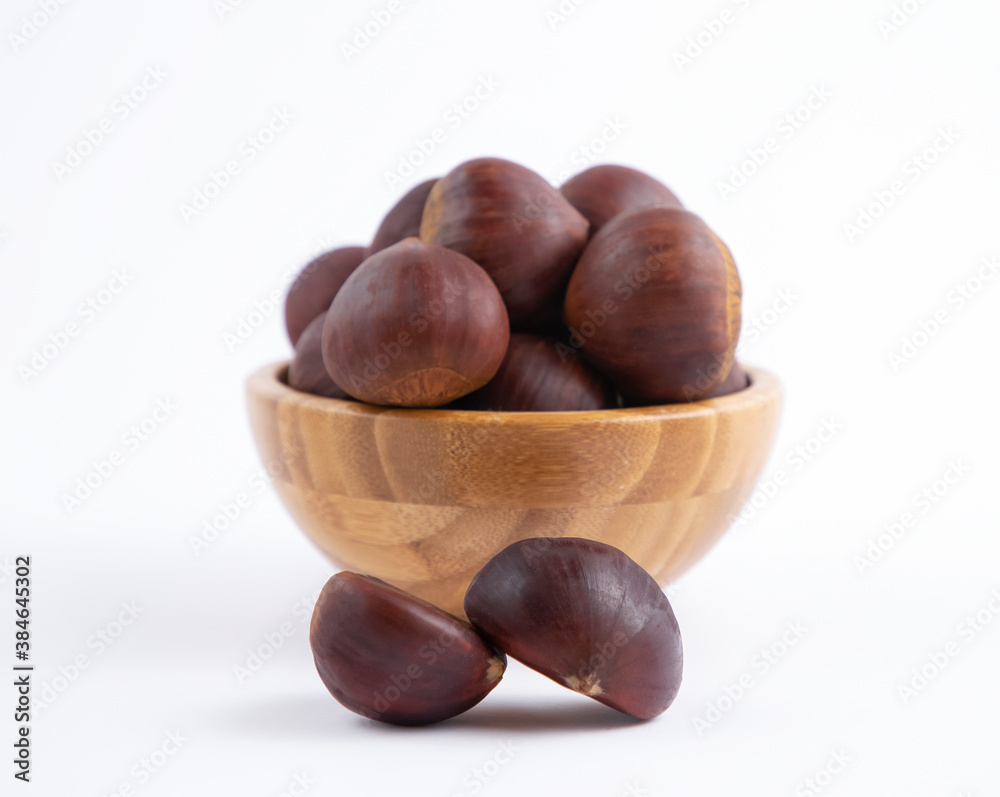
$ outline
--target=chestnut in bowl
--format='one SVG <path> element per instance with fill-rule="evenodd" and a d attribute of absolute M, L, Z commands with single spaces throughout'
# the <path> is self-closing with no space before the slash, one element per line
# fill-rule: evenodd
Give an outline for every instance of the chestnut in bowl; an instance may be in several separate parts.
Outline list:
<path fill-rule="evenodd" d="M 367 257 L 409 237 L 419 237 L 424 206 L 427 198 L 438 178 L 433 178 L 417 185 L 403 196 L 384 218 L 367 250 Z"/>
<path fill-rule="evenodd" d="M 295 345 L 295 353 L 289 365 L 288 376 L 289 387 L 314 395 L 332 398 L 345 399 L 350 397 L 330 377 L 323 360 L 322 350 L 323 328 L 326 314 L 321 314 L 311 321 Z"/>
<path fill-rule="evenodd" d="M 565 321 L 589 361 L 613 382 L 630 403 L 657 404 L 705 399 L 724 381 L 732 366 L 741 326 L 741 281 L 730 252 L 700 217 L 680 208 L 659 206 L 622 213 L 603 226 L 589 243 L 571 277 L 565 299 Z"/>
<path fill-rule="evenodd" d="M 710 398 L 722 397 L 737 392 L 746 388 L 749 384 L 749 379 L 746 373 L 738 362 L 734 361 L 733 365 L 726 379 L 710 394 Z"/>
<path fill-rule="evenodd" d="M 623 212 L 659 205 L 683 207 L 682 203 L 670 189 L 659 181 L 643 172 L 625 166 L 602 164 L 590 168 L 573 177 L 561 186 L 560 191 L 566 198 L 589 222 L 592 237 L 604 224 Z"/>
<path fill-rule="evenodd" d="M 560 194 L 539 175 L 523 166 L 497 158 L 480 158 L 460 165 L 436 182 L 425 203 L 420 236 L 425 242 L 459 251 L 482 266 L 498 287 L 507 308 L 512 328 L 516 331 L 530 331 L 544 327 L 559 316 L 560 298 L 571 270 L 586 242 L 588 233 L 588 221 Z"/>
<path fill-rule="evenodd" d="M 508 318 L 500 294 L 486 273 L 472 260 L 454 251 L 409 238 L 371 256 L 348 278 L 328 309 L 323 329 L 323 360 L 332 379 L 342 389 L 359 400 L 375 404 L 414 407 L 431 407 L 445 404 L 485 385 L 495 374 L 505 354 L 509 337 Z"/>
<path fill-rule="evenodd" d="M 486 385 L 454 403 L 451 408 L 460 409 L 523 412 L 581 411 L 605 409 L 617 406 L 617 397 L 613 385 L 566 346 L 560 347 L 556 339 L 530 334 L 516 333 L 511 335 L 507 353 L 497 373 Z"/>
<path fill-rule="evenodd" d="M 364 247 L 344 247 L 327 252 L 313 259 L 301 270 L 291 285 L 286 296 L 285 309 L 286 328 L 292 345 L 296 345 L 300 336 L 311 321 L 327 311 L 333 299 L 346 280 L 367 256 Z"/>

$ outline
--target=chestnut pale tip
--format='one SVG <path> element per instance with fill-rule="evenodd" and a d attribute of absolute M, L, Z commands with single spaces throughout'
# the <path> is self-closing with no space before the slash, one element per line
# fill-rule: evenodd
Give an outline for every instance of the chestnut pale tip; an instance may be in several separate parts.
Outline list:
<path fill-rule="evenodd" d="M 577 538 L 536 538 L 513 543 L 494 557 L 474 578 L 465 596 L 465 611 L 476 630 L 512 657 L 569 688 L 636 718 L 649 720 L 667 710 L 678 693 L 682 675 L 683 657 L 680 631 L 668 600 L 653 578 L 621 550 L 593 540 Z"/>

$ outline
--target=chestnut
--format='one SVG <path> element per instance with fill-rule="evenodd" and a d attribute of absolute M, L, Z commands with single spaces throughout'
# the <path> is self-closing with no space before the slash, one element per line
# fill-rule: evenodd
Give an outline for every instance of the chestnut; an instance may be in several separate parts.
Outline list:
<path fill-rule="evenodd" d="M 739 364 L 735 360 L 727 378 L 707 396 L 708 399 L 723 397 L 746 389 L 750 383 L 749 377 Z M 632 402 L 628 406 L 639 406 Z"/>
<path fill-rule="evenodd" d="M 430 244 L 446 247 L 462 253 L 481 265 L 497 285 L 507 307 L 511 325 L 517 331 L 535 330 L 557 318 L 560 301 L 568 276 L 587 240 L 588 221 L 560 194 L 536 173 L 515 163 L 496 158 L 480 158 L 462 164 L 437 181 L 429 195 L 424 209 L 420 238 Z"/>
<path fill-rule="evenodd" d="M 349 276 L 365 258 L 365 249 L 361 247 L 346 247 L 329 251 L 310 261 L 299 273 L 288 290 L 285 305 L 285 318 L 287 332 L 293 346 L 297 344 L 299 337 L 311 321 L 327 311 L 334 297 Z"/>
<path fill-rule="evenodd" d="M 295 347 L 295 352 L 288 369 L 288 383 L 290 387 L 307 393 L 332 398 L 345 399 L 349 396 L 331 379 L 324 364 L 322 354 L 322 343 L 325 314 L 321 314 L 311 321 L 299 337 Z"/>
<path fill-rule="evenodd" d="M 327 311 L 323 332 L 323 358 L 331 379 L 350 395 L 368 403 L 414 407 L 440 406 L 482 387 L 494 376 L 505 354 L 509 337 L 508 317 L 498 290 L 483 269 L 460 253 L 409 238 L 369 257 L 346 281 Z"/>
<path fill-rule="evenodd" d="M 472 626 L 509 655 L 563 685 L 622 712 L 644 720 L 654 717 L 669 708 L 680 687 L 683 659 L 680 631 L 668 600 L 653 578 L 621 550 L 599 542 L 578 538 L 537 538 L 518 541 L 497 554 L 473 579 L 463 604 Z"/>
<path fill-rule="evenodd" d="M 725 396 L 743 390 L 749 386 L 749 376 L 735 360 L 727 378 L 709 395 L 709 398 L 715 398 Z"/>
<path fill-rule="evenodd" d="M 330 579 L 322 589 L 311 618 L 309 640 L 319 676 L 333 697 L 348 709 L 367 718 L 400 725 L 421 725 L 447 719 L 463 712 L 480 702 L 500 681 L 507 665 L 504 653 L 487 644 L 467 623 L 420 599 L 373 577 L 343 571 Z"/>
<path fill-rule="evenodd" d="M 580 359 L 568 346 L 559 347 L 555 339 L 530 334 L 516 333 L 510 336 L 507 353 L 496 374 L 485 386 L 455 402 L 460 409 L 503 411 L 562 411 L 595 410 L 618 406 L 613 384 Z"/>
<path fill-rule="evenodd" d="M 420 233 L 421 220 L 426 199 L 438 178 L 434 178 L 417 185 L 403 196 L 384 218 L 367 250 L 368 257 L 408 237 L 418 237 Z"/>
<path fill-rule="evenodd" d="M 616 165 L 599 165 L 590 168 L 573 177 L 561 186 L 560 193 L 589 221 L 591 234 L 595 234 L 605 223 L 625 211 L 658 205 L 683 207 L 682 203 L 670 189 L 658 180 L 640 171 L 628 167 Z"/>
<path fill-rule="evenodd" d="M 612 380 L 630 403 L 656 403 L 699 400 L 711 394 L 723 381 L 731 370 L 741 325 L 741 282 L 730 251 L 698 216 L 680 208 L 659 206 L 621 213 L 602 227 L 589 243 L 571 277 L 565 299 L 564 318 L 571 331 L 570 343 L 582 348 L 587 359 Z"/>

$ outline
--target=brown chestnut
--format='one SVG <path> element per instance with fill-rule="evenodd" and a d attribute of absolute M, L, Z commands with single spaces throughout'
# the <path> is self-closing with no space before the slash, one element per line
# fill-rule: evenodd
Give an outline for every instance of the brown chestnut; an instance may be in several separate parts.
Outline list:
<path fill-rule="evenodd" d="M 749 378 L 738 362 L 734 361 L 733 365 L 726 379 L 710 394 L 709 398 L 715 398 L 725 396 L 743 390 L 749 386 Z"/>
<path fill-rule="evenodd" d="M 518 333 L 511 335 L 507 353 L 496 375 L 483 387 L 458 401 L 458 408 L 473 410 L 512 411 L 566 411 L 595 410 L 618 406 L 614 388 L 609 381 L 584 362 L 567 346 L 559 346 L 554 339 L 528 334 Z"/>
<path fill-rule="evenodd" d="M 289 365 L 288 374 L 288 383 L 290 387 L 307 393 L 331 398 L 346 399 L 347 395 L 330 377 L 323 362 L 322 351 L 323 327 L 326 314 L 321 314 L 311 321 L 299 338 L 295 346 L 295 353 Z"/>
<path fill-rule="evenodd" d="M 438 178 L 434 178 L 417 185 L 402 197 L 383 219 L 367 251 L 368 256 L 384 249 L 408 237 L 419 237 L 422 216 L 426 199 Z"/>
<path fill-rule="evenodd" d="M 512 327 L 516 330 L 536 329 L 558 316 L 560 297 L 569 274 L 587 240 L 588 226 L 586 219 L 538 174 L 517 164 L 497 158 L 481 158 L 461 164 L 435 184 L 426 201 L 421 228 L 421 237 L 425 242 L 460 252 L 480 264 L 495 282 L 506 304 Z"/>
<path fill-rule="evenodd" d="M 631 403 L 656 403 L 699 400 L 707 396 L 724 381 L 732 366 L 741 324 L 741 282 L 730 251 L 698 216 L 679 208 L 660 206 L 621 213 L 601 228 L 588 245 L 570 279 L 565 301 L 565 317 L 574 346 L 581 346 L 588 360 L 612 380 Z"/>
<path fill-rule="evenodd" d="M 682 677 L 683 657 L 680 631 L 669 601 L 651 576 L 621 550 L 599 542 L 577 538 L 537 538 L 518 541 L 500 552 L 474 577 L 465 597 L 464 609 L 474 627 L 510 656 L 562 684 L 622 712 L 646 720 L 667 710 L 678 692 Z"/>
<path fill-rule="evenodd" d="M 299 273 L 291 285 L 286 296 L 285 309 L 286 328 L 292 344 L 296 345 L 300 336 L 311 321 L 326 312 L 339 289 L 350 275 L 365 258 L 365 249 L 361 247 L 345 247 L 326 252 L 309 262 Z"/>
<path fill-rule="evenodd" d="M 572 178 L 562 185 L 560 192 L 589 221 L 591 234 L 595 234 L 604 224 L 622 212 L 659 205 L 683 207 L 682 203 L 670 189 L 658 180 L 640 171 L 628 167 L 616 165 L 599 165 L 590 168 Z"/>
<path fill-rule="evenodd" d="M 332 577 L 324 586 L 312 614 L 309 637 L 317 671 L 328 690 L 344 707 L 367 718 L 402 725 L 422 725 L 450 718 L 478 704 L 499 682 L 506 668 L 506 656 L 485 642 L 467 623 L 422 600 L 376 578 L 345 571 Z"/>
<path fill-rule="evenodd" d="M 749 377 L 739 364 L 735 360 L 727 378 L 705 398 L 711 399 L 723 397 L 746 389 L 750 383 Z M 638 406 L 635 402 L 631 402 L 628 406 Z"/>
<path fill-rule="evenodd" d="M 332 379 L 351 396 L 370 403 L 414 407 L 432 407 L 445 404 L 485 385 L 495 374 L 505 354 L 509 337 L 508 317 L 497 288 L 482 268 L 460 253 L 409 238 L 369 257 L 348 279 L 332 303 L 326 317 L 323 334 L 323 360 Z"/>

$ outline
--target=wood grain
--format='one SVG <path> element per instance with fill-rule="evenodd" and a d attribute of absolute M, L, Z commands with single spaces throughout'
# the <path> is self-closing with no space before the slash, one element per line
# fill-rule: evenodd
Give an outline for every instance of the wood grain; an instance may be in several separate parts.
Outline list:
<path fill-rule="evenodd" d="M 668 584 L 705 554 L 731 524 L 755 485 L 770 452 L 781 411 L 781 387 L 775 378 L 763 370 L 745 367 L 751 386 L 737 393 L 690 404 L 580 412 L 514 413 L 384 408 L 299 393 L 285 385 L 286 363 L 260 368 L 247 382 L 249 413 L 258 449 L 284 504 L 311 540 L 339 566 L 377 576 L 459 615 L 466 586 L 481 566 L 510 542 L 534 536 L 582 536 L 618 546 L 662 583 Z"/>

